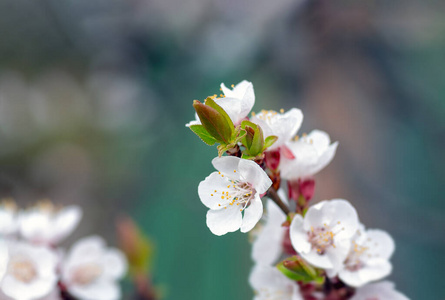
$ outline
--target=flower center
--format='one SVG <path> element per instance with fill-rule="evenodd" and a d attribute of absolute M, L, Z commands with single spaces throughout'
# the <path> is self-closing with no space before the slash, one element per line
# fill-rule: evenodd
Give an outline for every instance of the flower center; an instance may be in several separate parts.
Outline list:
<path fill-rule="evenodd" d="M 225 208 L 231 206 L 240 206 L 240 211 L 244 210 L 249 204 L 251 199 L 253 199 L 256 193 L 255 189 L 253 188 L 251 184 L 246 182 L 237 180 L 227 179 L 228 181 L 227 189 L 220 191 L 214 190 L 214 193 L 211 194 L 211 196 L 220 197 L 222 201 L 217 205 Z M 223 177 L 225 175 L 220 175 Z M 236 172 L 236 170 L 233 171 Z"/>
<path fill-rule="evenodd" d="M 335 232 L 326 223 L 321 227 L 316 227 L 318 228 L 311 227 L 311 229 L 308 233 L 308 239 L 311 244 L 313 249 L 316 249 L 317 253 L 321 255 L 325 253 L 326 249 L 332 246 L 335 248 L 334 239 L 335 235 L 340 231 Z M 336 222 L 339 224 L 341 222 Z M 343 230 L 343 227 L 342 229 L 339 231 Z"/>
<path fill-rule="evenodd" d="M 103 270 L 99 265 L 92 263 L 88 264 L 82 265 L 76 268 L 75 269 L 72 274 L 72 278 L 71 278 L 74 284 L 75 283 L 81 285 L 87 285 L 92 283 L 93 282 L 102 274 Z"/>
<path fill-rule="evenodd" d="M 348 255 L 347 259 L 345 261 L 345 268 L 351 271 L 356 271 L 362 268 L 364 265 L 363 261 L 361 259 L 362 256 L 365 255 L 369 247 L 362 246 L 353 241 L 353 246 L 351 250 Z"/>
<path fill-rule="evenodd" d="M 38 274 L 36 269 L 35 266 L 31 260 L 25 259 L 15 259 L 17 260 L 12 260 L 10 264 L 10 272 L 15 278 L 15 279 L 24 283 L 29 283 L 34 280 L 37 276 Z"/>

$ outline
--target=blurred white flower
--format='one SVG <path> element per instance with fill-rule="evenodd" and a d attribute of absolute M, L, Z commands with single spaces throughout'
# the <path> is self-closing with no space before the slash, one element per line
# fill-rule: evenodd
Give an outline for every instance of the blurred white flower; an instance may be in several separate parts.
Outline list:
<path fill-rule="evenodd" d="M 263 134 L 265 138 L 269 136 L 274 135 L 278 137 L 278 139 L 272 146 L 268 148 L 269 152 L 271 150 L 277 149 L 285 143 L 291 140 L 292 137 L 296 134 L 300 127 L 303 120 L 303 115 L 300 109 L 293 108 L 286 112 L 282 111 L 279 113 L 271 110 L 269 111 L 264 110 L 257 114 L 252 113 L 252 117 L 250 119 L 253 123 L 257 124 L 263 129 Z"/>
<path fill-rule="evenodd" d="M 286 145 L 293 155 L 295 157 L 289 157 L 285 155 L 282 156 L 282 160 L 280 164 L 281 173 L 281 177 L 288 180 L 294 180 L 303 179 L 314 175 L 317 173 L 330 163 L 334 156 L 339 142 L 331 143 L 329 135 L 325 132 L 318 130 L 313 130 L 310 134 L 304 135 L 299 139 L 286 143 Z"/>
<path fill-rule="evenodd" d="M 7 241 L 9 256 L 7 269 L 0 286 L 1 291 L 7 296 L 17 300 L 26 300 L 39 299 L 50 294 L 56 286 L 57 282 L 56 268 L 58 263 L 58 255 L 50 249 L 43 246 L 37 246 L 22 242 Z"/>
<path fill-rule="evenodd" d="M 392 266 L 389 260 L 393 253 L 395 248 L 394 242 L 390 235 L 384 231 L 376 229 L 369 229 L 365 231 L 364 228 L 360 228 L 353 238 L 351 248 L 342 268 L 339 272 L 340 279 L 350 286 L 359 287 L 364 285 L 372 281 L 379 280 L 385 277 L 391 273 Z"/>
<path fill-rule="evenodd" d="M 357 213 L 353 206 L 347 200 L 337 199 L 327 201 L 323 201 L 309 208 L 304 218 L 300 215 L 296 215 L 293 220 L 290 227 L 290 239 L 295 250 L 306 260 L 313 265 L 327 270 L 333 276 L 338 270 L 347 257 L 351 244 L 351 240 L 358 228 L 359 224 Z"/>
<path fill-rule="evenodd" d="M 279 270 L 272 266 L 258 264 L 254 266 L 249 278 L 249 282 L 255 292 L 254 300 L 267 300 L 271 299 L 290 300 L 304 300 L 300 292 L 299 287 L 296 282 L 289 279 L 279 271 Z"/>
<path fill-rule="evenodd" d="M 267 174 L 255 162 L 230 156 L 213 158 L 212 163 L 219 172 L 214 172 L 198 185 L 198 193 L 202 203 L 210 209 L 207 214 L 207 225 L 214 235 L 221 235 L 241 229 L 242 232 L 248 232 L 257 224 L 263 213 L 263 207 L 260 196 L 266 192 L 272 183 Z"/>
<path fill-rule="evenodd" d="M 406 296 L 396 290 L 395 289 L 394 283 L 387 281 L 382 282 L 374 283 L 369 284 L 357 289 L 354 295 L 350 300 L 410 300 Z"/>
<path fill-rule="evenodd" d="M 69 253 L 62 263 L 61 280 L 71 295 L 80 300 L 115 300 L 120 299 L 121 293 L 119 285 L 117 281 L 125 275 L 127 268 L 127 262 L 123 253 L 116 249 L 112 248 L 107 248 L 103 239 L 97 236 L 91 236 L 77 241 L 72 247 Z"/>
<path fill-rule="evenodd" d="M 265 223 L 258 229 L 260 230 L 252 246 L 252 258 L 255 263 L 266 265 L 274 265 L 277 261 L 282 253 L 284 236 L 287 229 L 282 226 L 282 223 L 286 221 L 286 216 L 276 203 L 269 199 L 268 198 L 266 206 Z M 283 201 L 287 204 L 287 201 L 283 190 L 279 189 L 278 194 Z"/>
<path fill-rule="evenodd" d="M 221 89 L 224 93 L 225 97 L 217 98 L 215 96 L 215 102 L 220 106 L 221 106 L 231 119 L 235 126 L 239 125 L 243 119 L 247 118 L 247 116 L 251 110 L 255 102 L 255 98 L 253 86 L 251 82 L 245 80 L 235 85 L 232 90 L 228 88 L 221 82 Z M 195 114 L 195 120 L 192 121 L 186 124 L 187 127 L 194 125 L 202 124 L 201 123 L 197 114 Z"/>
<path fill-rule="evenodd" d="M 19 224 L 18 219 L 17 208 L 16 204 L 12 201 L 8 200 L 3 200 L 0 204 L 0 235 L 5 236 L 9 236 L 14 234 L 17 232 Z"/>
<path fill-rule="evenodd" d="M 59 210 L 58 210 L 49 202 L 42 202 L 42 203 L 21 212 L 19 220 L 20 232 L 23 237 L 28 240 L 35 243 L 41 243 L 51 245 L 56 245 L 72 233 L 80 221 L 82 214 L 80 207 L 74 205 L 65 207 Z"/>

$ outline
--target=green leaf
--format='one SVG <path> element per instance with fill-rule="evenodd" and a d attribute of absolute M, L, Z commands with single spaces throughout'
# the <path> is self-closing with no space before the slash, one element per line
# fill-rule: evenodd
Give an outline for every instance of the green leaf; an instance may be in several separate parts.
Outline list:
<path fill-rule="evenodd" d="M 234 128 L 233 129 L 233 124 L 229 124 L 224 115 L 223 115 L 217 110 L 196 100 L 195 99 L 193 105 L 200 119 L 202 124 L 208 133 L 215 139 L 220 142 L 224 144 L 229 144 L 231 140 Z"/>
<path fill-rule="evenodd" d="M 227 122 L 231 127 L 232 128 L 234 128 L 234 125 L 232 121 L 224 109 L 215 102 L 212 98 L 208 97 L 205 101 L 205 105 L 207 105 L 213 108 L 219 112 L 225 119 Z"/>
<path fill-rule="evenodd" d="M 299 281 L 310 282 L 314 281 L 321 284 L 324 280 L 324 278 L 321 271 L 311 266 L 305 261 L 301 257 L 293 256 L 281 262 L 277 266 L 278 270 L 280 270 L 284 275 L 293 280 Z"/>
<path fill-rule="evenodd" d="M 212 135 L 210 135 L 204 127 L 203 125 L 191 125 L 189 128 L 205 143 L 210 146 L 214 145 L 217 141 Z"/>
<path fill-rule="evenodd" d="M 243 143 L 249 152 L 250 154 L 250 148 L 252 144 L 253 139 L 255 134 L 255 129 L 249 126 L 245 126 L 244 131 L 245 129 L 246 133 L 245 137 L 243 141 Z"/>
<path fill-rule="evenodd" d="M 264 149 L 262 150 L 264 150 L 270 147 L 271 146 L 277 141 L 278 137 L 273 135 L 266 137 L 264 144 Z"/>
<path fill-rule="evenodd" d="M 261 153 L 263 149 L 264 143 L 264 139 L 263 132 L 260 126 L 257 126 L 255 129 L 255 134 L 254 134 L 251 146 L 249 150 L 250 154 L 255 156 Z"/>
<path fill-rule="evenodd" d="M 256 158 L 256 156 L 252 156 L 245 153 L 242 153 L 242 154 L 241 158 L 244 159 L 252 160 Z"/>

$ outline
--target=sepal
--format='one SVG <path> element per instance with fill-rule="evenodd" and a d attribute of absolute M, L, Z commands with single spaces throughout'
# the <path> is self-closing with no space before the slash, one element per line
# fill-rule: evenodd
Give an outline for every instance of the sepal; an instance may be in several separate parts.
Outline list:
<path fill-rule="evenodd" d="M 298 256 L 294 256 L 284 260 L 277 265 L 278 270 L 279 270 L 286 276 L 291 280 L 307 282 L 315 282 L 321 284 L 324 282 L 323 271 L 319 269 L 315 268 L 310 265 L 302 258 Z"/>

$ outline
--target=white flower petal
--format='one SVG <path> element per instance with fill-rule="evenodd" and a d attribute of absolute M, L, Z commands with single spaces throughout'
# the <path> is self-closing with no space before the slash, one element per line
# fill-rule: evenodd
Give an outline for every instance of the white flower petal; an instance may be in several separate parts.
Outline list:
<path fill-rule="evenodd" d="M 261 200 L 258 194 L 250 201 L 250 205 L 244 210 L 244 215 L 241 227 L 241 232 L 246 233 L 244 232 L 249 232 L 258 222 L 260 220 L 263 213 L 263 205 Z"/>
<path fill-rule="evenodd" d="M 329 146 L 330 142 L 330 138 L 328 134 L 326 132 L 319 130 L 313 130 L 308 134 L 307 139 L 312 140 L 312 144 L 316 151 L 320 154 L 321 154 L 326 151 Z"/>
<path fill-rule="evenodd" d="M 120 279 L 126 274 L 128 265 L 125 255 L 121 251 L 117 249 L 109 249 L 105 254 L 102 260 L 104 265 L 104 276 L 111 279 Z"/>
<path fill-rule="evenodd" d="M 282 178 L 290 180 L 295 180 L 315 175 L 317 173 L 329 164 L 335 155 L 338 144 L 338 141 L 330 145 L 329 146 L 330 140 L 329 136 L 325 132 L 317 130 L 313 130 L 308 136 L 300 138 L 298 141 L 291 141 L 286 143 L 286 145 L 291 151 L 295 159 L 289 158 L 284 154 L 280 165 Z"/>
<path fill-rule="evenodd" d="M 57 280 L 55 273 L 52 277 L 39 278 L 29 283 L 26 283 L 22 281 L 16 280 L 14 276 L 10 275 L 6 276 L 1 283 L 1 288 L 5 295 L 17 300 L 25 300 L 38 299 L 47 295 L 55 288 Z"/>
<path fill-rule="evenodd" d="M 285 215 L 277 205 L 271 200 L 267 200 L 267 220 L 261 231 L 252 246 L 252 259 L 257 263 L 272 265 L 276 263 L 281 254 L 284 237 L 285 228 L 281 226 L 286 219 Z"/>
<path fill-rule="evenodd" d="M 241 227 L 242 221 L 242 214 L 239 209 L 239 207 L 235 205 L 231 206 L 229 205 L 226 209 L 214 210 L 210 210 L 207 212 L 206 221 L 208 227 L 214 235 L 223 235 L 229 232 L 237 231 Z"/>
<path fill-rule="evenodd" d="M 336 142 L 331 145 L 322 153 L 317 162 L 317 163 L 310 168 L 309 173 L 314 174 L 318 173 L 320 171 L 326 167 L 333 159 L 336 153 L 336 150 L 338 146 L 338 142 Z"/>
<path fill-rule="evenodd" d="M 215 99 L 215 102 L 225 111 L 232 121 L 234 125 L 238 123 L 243 117 L 241 117 L 241 100 L 235 98 L 229 97 L 223 97 L 225 98 L 221 98 Z"/>
<path fill-rule="evenodd" d="M 267 150 L 272 150 L 276 149 L 292 138 L 297 132 L 301 125 L 303 119 L 303 115 L 300 109 L 294 108 L 283 114 L 272 111 L 263 111 L 257 114 L 250 119 L 253 123 L 257 124 L 263 129 L 264 138 L 273 135 L 278 136 L 278 140 Z"/>
<path fill-rule="evenodd" d="M 392 266 L 387 260 L 381 259 L 374 259 L 368 262 L 367 262 L 366 266 L 355 271 L 344 269 L 339 272 L 339 276 L 341 280 L 350 286 L 355 287 L 360 287 L 370 282 L 382 279 L 390 274 L 392 270 Z"/>
<path fill-rule="evenodd" d="M 106 246 L 105 241 L 100 236 L 91 236 L 83 238 L 79 240 L 73 245 L 69 254 L 67 258 L 69 260 L 84 260 L 93 261 L 101 257 L 104 250 Z"/>
<path fill-rule="evenodd" d="M 284 276 L 279 270 L 272 266 L 266 265 L 258 264 L 254 266 L 249 277 L 249 283 L 255 291 L 256 297 L 255 299 L 265 300 L 270 299 L 297 300 L 303 300 L 302 296 L 296 283 Z"/>
<path fill-rule="evenodd" d="M 356 232 L 358 228 L 359 224 L 358 216 L 356 211 L 354 207 L 347 201 L 343 199 L 334 199 L 326 202 L 321 208 L 322 212 L 326 217 L 324 218 L 325 222 L 332 228 L 334 232 L 337 232 L 333 240 L 347 239 L 351 238 Z"/>
<path fill-rule="evenodd" d="M 290 238 L 292 245 L 297 252 L 301 254 L 301 255 L 310 253 L 311 251 L 312 246 L 311 245 L 308 241 L 308 235 L 306 230 L 304 229 L 303 224 L 303 217 L 300 215 L 296 215 L 292 221 L 290 227 Z"/>
<path fill-rule="evenodd" d="M 212 165 L 220 172 L 234 180 L 239 180 L 240 177 L 239 164 L 241 160 L 240 158 L 232 156 L 225 156 L 221 157 L 217 157 L 212 160 Z"/>
<path fill-rule="evenodd" d="M 76 285 L 68 287 L 69 292 L 75 297 L 81 300 L 118 300 L 121 296 L 121 292 L 119 287 L 117 283 L 104 280 L 92 284 L 83 286 L 78 286 Z"/>
<path fill-rule="evenodd" d="M 325 254 L 321 255 L 314 250 L 312 250 L 307 253 L 303 252 L 299 253 L 303 259 L 304 259 L 311 264 L 317 267 L 325 269 L 334 269 L 334 265 L 331 259 L 332 258 Z"/>
<path fill-rule="evenodd" d="M 241 179 L 248 182 L 252 184 L 255 189 L 257 193 L 262 194 L 266 192 L 272 184 L 272 182 L 268 176 L 260 166 L 253 161 L 244 159 L 240 159 L 239 167 Z"/>
<path fill-rule="evenodd" d="M 376 229 L 369 229 L 365 232 L 367 237 L 369 246 L 369 253 L 372 257 L 376 257 L 387 260 L 391 257 L 394 252 L 395 248 L 395 244 L 393 240 L 390 235 L 386 232 L 382 230 Z"/>
<path fill-rule="evenodd" d="M 369 284 L 368 284 L 356 290 L 355 295 L 349 300 L 366 300 L 370 299 L 377 300 L 410 300 L 406 296 L 395 290 L 394 283 L 387 281 Z"/>
<path fill-rule="evenodd" d="M 69 206 L 64 208 L 56 215 L 53 223 L 54 235 L 52 239 L 52 243 L 57 243 L 61 241 L 71 234 L 78 225 L 82 217 L 82 211 L 79 206 L 72 205 L 74 206 Z"/>
<path fill-rule="evenodd" d="M 233 189 L 233 188 L 227 177 L 223 177 L 216 172 L 212 172 L 204 181 L 201 181 L 198 187 L 198 194 L 201 201 L 204 205 L 211 209 L 217 209 L 224 208 L 219 204 L 222 204 L 222 201 L 226 201 L 221 199 L 221 191 L 229 191 Z M 229 188 L 226 186 L 230 185 Z"/>
<path fill-rule="evenodd" d="M 0 234 L 3 235 L 8 235 L 13 234 L 17 231 L 18 227 L 18 221 L 17 214 L 15 210 L 4 205 L 0 205 Z"/>

